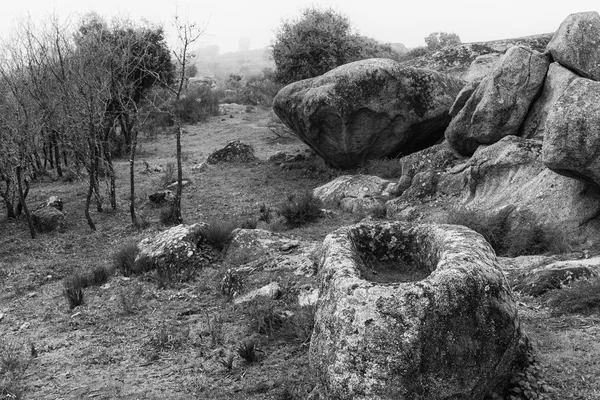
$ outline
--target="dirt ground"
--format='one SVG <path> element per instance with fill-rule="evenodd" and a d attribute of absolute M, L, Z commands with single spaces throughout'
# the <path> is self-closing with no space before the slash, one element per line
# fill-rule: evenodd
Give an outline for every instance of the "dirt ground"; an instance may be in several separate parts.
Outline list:
<path fill-rule="evenodd" d="M 12 378 L 0 375 L 0 399 L 10 398 L 7 388 L 27 399 L 304 399 L 316 384 L 308 362 L 308 341 L 300 336 L 266 335 L 255 329 L 251 306 L 232 304 L 219 290 L 218 283 L 229 265 L 219 261 L 199 271 L 194 281 L 160 290 L 151 276 L 125 277 L 116 272 L 105 285 L 85 289 L 85 304 L 71 310 L 63 294 L 63 281 L 75 273 L 89 271 L 98 266 L 112 266 L 114 253 L 128 243 L 134 243 L 163 229 L 159 221 L 159 209 L 144 205 L 148 195 L 161 187 L 164 172 L 143 173 L 145 165 L 166 167 L 175 161 L 175 141 L 173 135 L 159 134 L 152 137 L 142 137 L 136 165 L 139 210 L 151 223 L 146 229 L 139 230 L 131 226 L 128 210 L 128 161 L 122 158 L 116 162 L 118 208 L 112 211 L 106 203 L 104 213 L 91 212 L 98 230 L 90 231 L 83 214 L 86 190 L 85 180 L 68 183 L 55 179 L 45 178 L 33 184 L 28 200 L 32 208 L 54 194 L 63 199 L 67 218 L 67 229 L 30 239 L 25 220 L 6 221 L 4 208 L 0 210 L 0 362 L 12 357 L 23 363 L 23 374 Z M 332 170 L 316 159 L 289 164 L 286 169 L 266 159 L 280 150 L 290 154 L 306 154 L 307 147 L 296 138 L 278 138 L 268 128 L 270 111 L 254 109 L 211 118 L 207 123 L 186 127 L 183 137 L 184 177 L 193 182 L 183 190 L 183 216 L 186 223 L 236 218 L 256 218 L 261 204 L 276 206 L 289 194 L 314 188 L 328 181 L 341 172 Z M 553 388 L 547 399 L 600 399 L 600 319 L 596 316 L 552 316 L 539 300 L 518 297 L 523 324 L 537 349 L 543 380 Z M 254 146 L 258 161 L 244 164 L 219 164 L 201 172 L 191 169 L 233 139 Z M 302 239 L 319 241 L 336 228 L 356 221 L 356 216 L 337 212 L 310 225 L 284 232 Z M 314 283 L 314 279 L 279 270 L 276 274 L 260 273 L 252 278 L 245 291 L 276 281 L 287 288 Z M 242 342 L 249 339 L 257 342 L 259 361 L 250 364 L 235 355 L 230 371 L 221 362 Z"/>

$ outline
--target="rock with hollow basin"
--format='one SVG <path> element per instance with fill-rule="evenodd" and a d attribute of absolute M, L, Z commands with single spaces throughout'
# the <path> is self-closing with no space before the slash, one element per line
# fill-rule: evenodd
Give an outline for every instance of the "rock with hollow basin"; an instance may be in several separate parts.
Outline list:
<path fill-rule="evenodd" d="M 394 156 L 400 153 L 408 154 L 430 146 L 443 136 L 443 132 L 450 120 L 448 110 L 463 85 L 462 81 L 431 70 L 408 67 L 389 59 L 369 59 L 343 65 L 328 72 L 321 76 L 293 83 L 283 88 L 274 99 L 273 106 L 275 112 L 287 126 L 318 154 L 330 163 L 339 168 L 352 168 L 368 160 Z"/>
<path fill-rule="evenodd" d="M 310 361 L 321 381 L 321 388 L 327 399 L 482 399 L 488 394 L 505 386 L 513 373 L 519 370 L 529 344 L 521 330 L 513 295 L 499 267 L 494 252 L 482 236 L 464 227 L 448 225 L 414 225 L 402 222 L 386 223 L 364 223 L 339 229 L 325 239 L 319 274 L 320 293 L 310 351 Z"/>

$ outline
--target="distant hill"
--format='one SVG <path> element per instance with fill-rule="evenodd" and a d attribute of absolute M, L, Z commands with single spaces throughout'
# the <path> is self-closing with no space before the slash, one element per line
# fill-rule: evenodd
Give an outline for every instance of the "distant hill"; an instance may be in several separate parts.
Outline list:
<path fill-rule="evenodd" d="M 228 52 L 221 54 L 215 54 L 214 46 L 197 50 L 198 57 L 196 64 L 198 69 L 197 76 L 213 76 L 218 79 L 225 79 L 231 74 L 236 74 L 246 76 L 257 74 L 266 68 L 274 68 L 274 63 L 270 58 L 269 50 L 265 48 L 244 51 Z"/>

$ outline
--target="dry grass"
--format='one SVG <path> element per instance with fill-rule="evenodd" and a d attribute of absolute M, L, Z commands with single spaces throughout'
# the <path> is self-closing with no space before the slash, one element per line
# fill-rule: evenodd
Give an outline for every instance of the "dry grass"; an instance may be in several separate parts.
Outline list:
<path fill-rule="evenodd" d="M 27 362 L 26 372 L 14 382 L 23 399 L 138 398 L 181 399 L 200 398 L 220 400 L 306 398 L 317 380 L 308 364 L 307 348 L 312 313 L 310 309 L 295 310 L 294 305 L 277 303 L 279 309 L 294 311 L 294 317 L 276 332 L 277 340 L 271 340 L 255 330 L 241 307 L 228 302 L 218 286 L 228 266 L 218 263 L 202 267 L 190 281 L 159 289 L 151 274 L 126 273 L 131 267 L 117 268 L 105 285 L 91 284 L 85 290 L 85 303 L 72 311 L 62 294 L 65 281 L 76 274 L 92 278 L 97 268 L 113 269 L 113 254 L 129 243 L 134 243 L 161 230 L 159 208 L 145 207 L 146 195 L 162 187 L 162 173 L 140 174 L 145 168 L 143 162 L 164 166 L 175 158 L 174 136 L 155 135 L 141 141 L 136 180 L 137 203 L 147 215 L 148 226 L 143 232 L 131 226 L 128 211 L 128 160 L 116 160 L 118 209 L 113 212 L 91 214 L 99 229 L 90 233 L 82 211 L 86 190 L 85 180 L 36 182 L 31 185 L 30 204 L 40 203 L 52 194 L 63 198 L 69 227 L 65 232 L 44 234 L 33 240 L 29 238 L 26 221 L 0 221 L 0 313 L 5 315 L 0 321 L 0 343 L 12 342 L 18 333 L 22 361 Z M 222 164 L 203 173 L 190 169 L 230 141 L 239 139 L 253 146 L 259 159 L 265 160 L 280 149 L 290 153 L 303 152 L 306 147 L 296 139 L 274 139 L 268 128 L 268 112 L 256 112 L 229 118 L 211 118 L 206 124 L 187 127 L 182 139 L 189 159 L 184 163 L 184 171 L 195 183 L 183 189 L 182 213 L 185 223 L 206 222 L 218 219 L 257 220 L 261 204 L 276 210 L 284 194 L 313 188 L 330 180 L 333 172 L 310 161 L 289 170 L 263 161 L 246 164 Z M 541 367 L 546 381 L 555 388 L 552 399 L 600 399 L 596 377 L 600 376 L 599 322 L 593 317 L 556 316 L 524 307 L 525 328 L 537 345 Z M 288 232 L 305 240 L 320 240 L 337 227 L 353 222 L 352 215 L 336 214 L 294 229 Z M 244 340 L 254 340 L 260 352 L 259 363 L 246 364 L 235 353 L 236 346 Z M 273 281 L 273 272 L 261 271 L 245 277 L 242 290 L 249 291 Z M 314 284 L 314 279 L 295 275 L 290 271 L 277 271 L 277 280 Z M 230 354 L 236 355 L 229 370 L 219 362 Z M 33 343 L 39 354 L 29 361 L 28 343 Z M 269 224 L 259 220 L 258 228 L 268 228 Z M 523 298 L 521 304 L 530 304 L 532 300 Z M 6 211 L 0 206 L 0 216 Z"/>

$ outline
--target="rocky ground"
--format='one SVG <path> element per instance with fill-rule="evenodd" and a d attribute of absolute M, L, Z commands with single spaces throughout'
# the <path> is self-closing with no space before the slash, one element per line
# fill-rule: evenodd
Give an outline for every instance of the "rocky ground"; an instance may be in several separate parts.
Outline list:
<path fill-rule="evenodd" d="M 48 177 L 32 185 L 29 201 L 33 206 L 53 195 L 62 197 L 67 220 L 64 231 L 48 233 L 30 240 L 25 220 L 0 222 L 0 399 L 9 398 L 9 393 L 21 393 L 22 399 L 192 399 L 305 399 L 317 384 L 308 360 L 311 307 L 299 307 L 297 296 L 315 286 L 316 278 L 304 261 L 314 259 L 314 246 L 336 228 L 356 222 L 364 216 L 336 210 L 312 224 L 278 233 L 302 245 L 290 247 L 292 254 L 271 255 L 281 262 L 248 262 L 232 256 L 216 257 L 189 282 L 162 289 L 152 274 L 126 278 L 117 271 L 105 284 L 84 290 L 84 305 L 71 310 L 63 294 L 63 281 L 75 273 L 87 272 L 98 266 L 112 266 L 114 253 L 128 243 L 137 242 L 165 228 L 159 222 L 159 208 L 146 205 L 148 195 L 161 188 L 167 164 L 174 162 L 174 136 L 161 134 L 141 139 L 137 176 L 140 212 L 151 224 L 142 230 L 131 226 L 128 211 L 127 159 L 117 160 L 118 209 L 91 213 L 99 229 L 91 233 L 83 215 L 86 187 L 85 180 L 70 183 Z M 276 207 L 291 194 L 319 187 L 341 174 L 315 158 L 280 163 L 266 161 L 274 153 L 306 154 L 307 147 L 297 139 L 277 136 L 269 129 L 270 111 L 233 107 L 227 114 L 212 118 L 206 123 L 187 127 L 183 139 L 185 177 L 193 182 L 183 190 L 183 216 L 186 223 L 258 217 L 261 205 Z M 544 396 L 549 399 L 600 399 L 600 317 L 596 315 L 557 315 L 546 305 L 545 298 L 516 293 L 522 325 L 534 344 L 538 368 L 530 382 L 549 387 Z M 592 270 L 600 267 L 594 248 L 575 253 L 549 257 L 501 258 L 501 265 L 514 286 L 523 280 L 526 272 L 563 259 L 585 260 Z M 278 301 L 265 298 L 243 303 L 226 297 L 218 286 L 228 269 L 243 267 L 242 295 L 276 281 L 282 294 Z M 210 165 L 204 170 L 192 168 L 234 139 L 253 145 L 258 161 Z M 297 316 L 291 329 L 272 329 L 263 325 L 263 316 L 291 310 Z M 257 345 L 257 361 L 248 362 L 239 357 L 235 349 L 249 339 Z M 163 172 L 145 172 L 145 162 L 151 167 L 162 166 Z M 304 262 L 288 261 L 295 253 Z M 7 374 L 9 364 L 22 366 Z M 257 227 L 269 229 L 262 221 Z"/>

